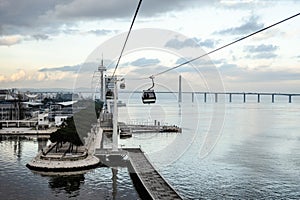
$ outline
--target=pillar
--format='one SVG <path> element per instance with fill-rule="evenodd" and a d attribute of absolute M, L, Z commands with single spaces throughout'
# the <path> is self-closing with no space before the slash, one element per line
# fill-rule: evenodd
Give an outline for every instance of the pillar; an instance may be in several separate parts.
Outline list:
<path fill-rule="evenodd" d="M 181 80 L 181 75 L 179 75 L 179 85 L 178 98 L 178 102 L 181 103 L 182 101 L 182 93 Z"/>
<path fill-rule="evenodd" d="M 245 104 L 246 102 L 246 94 L 244 92 L 243 96 L 244 98 L 243 102 L 244 101 Z"/>
<path fill-rule="evenodd" d="M 276 94 L 272 94 L 272 103 L 274 103 L 275 97 L 274 99 L 275 95 Z"/>
<path fill-rule="evenodd" d="M 215 93 L 215 103 L 219 102 L 218 101 L 218 93 Z"/>
<path fill-rule="evenodd" d="M 194 92 L 192 92 L 192 103 L 194 103 Z"/>
<path fill-rule="evenodd" d="M 289 103 L 292 103 L 292 95 L 289 95 Z"/>
<path fill-rule="evenodd" d="M 230 93 L 229 96 L 229 101 L 231 104 L 232 100 L 232 93 Z"/>
<path fill-rule="evenodd" d="M 207 100 L 207 93 L 204 93 L 204 101 L 206 104 Z"/>
<path fill-rule="evenodd" d="M 260 103 L 260 94 L 258 94 L 258 103 Z"/>

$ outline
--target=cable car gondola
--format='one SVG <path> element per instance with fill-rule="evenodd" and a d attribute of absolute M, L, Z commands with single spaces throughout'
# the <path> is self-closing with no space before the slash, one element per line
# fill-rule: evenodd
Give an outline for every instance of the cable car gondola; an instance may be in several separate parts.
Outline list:
<path fill-rule="evenodd" d="M 156 96 L 154 90 L 153 90 L 147 89 L 149 90 L 143 90 L 142 101 L 144 104 L 148 104 L 155 103 L 156 101 Z"/>
<path fill-rule="evenodd" d="M 155 86 L 154 85 L 153 77 L 149 77 L 152 79 L 152 85 L 153 83 L 152 87 L 151 87 L 147 90 L 143 90 L 142 101 L 145 104 L 151 104 L 156 102 L 156 96 L 154 90 L 151 89 Z"/>
<path fill-rule="evenodd" d="M 114 92 L 113 94 L 112 90 L 109 89 L 106 93 L 106 98 L 107 100 L 114 99 Z"/>

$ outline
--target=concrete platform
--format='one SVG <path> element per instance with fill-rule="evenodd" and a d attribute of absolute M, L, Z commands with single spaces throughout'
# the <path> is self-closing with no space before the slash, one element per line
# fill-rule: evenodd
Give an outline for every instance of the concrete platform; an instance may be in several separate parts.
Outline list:
<path fill-rule="evenodd" d="M 101 139 L 102 132 L 98 129 L 99 127 L 94 126 L 91 130 L 91 132 L 85 142 L 86 145 L 79 147 L 77 153 L 69 154 L 64 153 L 68 147 L 68 144 L 62 147 L 60 152 L 56 152 L 54 144 L 50 145 L 42 151 L 41 150 L 34 159 L 25 165 L 30 169 L 37 171 L 56 172 L 77 171 L 91 169 L 97 167 L 101 161 L 95 156 L 94 156 L 96 144 L 98 144 Z M 48 152 L 45 156 L 43 152 Z"/>

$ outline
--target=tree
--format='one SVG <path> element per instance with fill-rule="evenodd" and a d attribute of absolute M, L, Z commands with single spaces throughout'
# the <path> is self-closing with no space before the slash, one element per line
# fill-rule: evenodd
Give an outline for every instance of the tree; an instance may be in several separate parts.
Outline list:
<path fill-rule="evenodd" d="M 84 104 L 85 105 L 85 109 L 83 109 L 79 112 L 75 113 L 73 117 L 67 119 L 61 126 L 62 127 L 55 132 L 53 132 L 50 136 L 50 141 L 54 143 L 56 143 L 56 152 L 58 151 L 59 145 L 68 142 L 70 143 L 68 150 L 65 153 L 74 151 L 73 150 L 73 145 L 77 146 L 76 147 L 76 153 L 77 151 L 77 147 L 79 146 L 83 146 L 83 138 L 88 136 L 88 132 L 90 132 L 91 126 L 93 124 L 97 122 L 97 117 L 98 119 L 103 105 L 104 104 L 100 101 L 94 101 L 96 102 L 89 101 L 85 101 L 83 102 L 79 102 Z M 76 122 L 76 127 L 75 125 Z"/>

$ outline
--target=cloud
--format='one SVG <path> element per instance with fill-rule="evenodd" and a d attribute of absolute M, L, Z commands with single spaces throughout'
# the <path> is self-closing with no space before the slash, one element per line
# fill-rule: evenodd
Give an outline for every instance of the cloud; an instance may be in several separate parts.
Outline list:
<path fill-rule="evenodd" d="M 14 0 L 0 0 L 0 35 L 12 35 L 16 34 L 27 35 L 31 35 L 35 32 L 40 32 L 46 34 L 50 34 L 54 32 L 63 31 L 59 28 L 64 27 L 76 26 L 80 22 L 87 20 L 124 19 L 131 19 L 139 1 L 125 0 L 111 0 L 107 1 L 101 0 L 28 0 L 24 1 Z M 220 0 L 203 1 L 189 0 L 184 1 L 180 0 L 173 0 L 171 4 L 169 0 L 153 0 L 149 1 L 143 1 L 141 7 L 139 14 L 141 21 L 143 17 L 151 17 L 165 14 L 169 12 L 181 10 L 195 6 L 199 7 L 203 6 L 210 5 Z"/>
<path fill-rule="evenodd" d="M 274 71 L 269 70 L 265 70 L 265 67 L 259 67 L 255 69 L 242 68 L 237 66 L 238 65 L 228 63 L 224 63 L 219 69 L 222 77 L 226 79 L 230 79 L 231 81 L 249 83 L 259 82 L 286 81 L 299 81 L 300 79 L 300 73 L 295 72 L 286 70 L 287 71 L 281 70 Z"/>
<path fill-rule="evenodd" d="M 0 82 L 4 82 L 7 81 L 7 77 L 4 75 L 0 74 Z"/>
<path fill-rule="evenodd" d="M 12 79 L 10 80 L 14 82 L 17 81 L 24 80 L 26 77 L 26 72 L 24 70 L 20 69 L 17 73 L 12 74 L 10 79 Z"/>
<path fill-rule="evenodd" d="M 190 38 L 183 40 L 182 41 L 177 38 L 170 39 L 170 40 L 166 42 L 165 47 L 174 48 L 174 49 L 191 48 L 197 48 L 201 47 L 214 48 L 216 43 L 215 41 L 211 39 L 207 39 L 202 41 L 201 39 L 197 38 L 193 37 L 195 38 Z"/>
<path fill-rule="evenodd" d="M 20 36 L 2 36 L 4 37 L 0 37 L 0 46 L 10 46 L 20 43 L 22 41 L 22 37 Z"/>
<path fill-rule="evenodd" d="M 37 71 L 39 72 L 71 72 L 75 73 L 90 72 L 95 72 L 93 71 L 97 70 L 97 65 L 98 67 L 99 63 L 87 62 L 88 63 L 83 63 L 78 65 L 68 66 L 57 67 L 47 68 L 42 68 Z"/>
<path fill-rule="evenodd" d="M 244 52 L 249 52 L 249 53 L 246 57 L 246 58 L 261 59 L 269 59 L 277 57 L 277 54 L 273 53 L 280 48 L 279 47 L 274 45 L 268 45 L 262 44 L 257 46 L 251 45 L 247 46 L 244 48 Z"/>
<path fill-rule="evenodd" d="M 0 82 L 16 82 L 21 81 L 27 79 L 27 73 L 24 71 L 26 70 L 20 69 L 18 71 L 8 76 L 7 76 L 0 74 Z"/>
<path fill-rule="evenodd" d="M 86 33 L 88 33 L 98 35 L 107 35 L 113 33 L 115 33 L 119 32 L 116 30 L 112 30 L 102 29 L 99 29 L 95 30 L 91 30 Z"/>
<path fill-rule="evenodd" d="M 66 66 L 60 67 L 48 68 L 44 68 L 37 70 L 40 72 L 56 72 L 54 71 L 67 72 L 65 71 L 70 72 L 77 72 L 80 68 L 80 66 L 78 65 L 74 65 L 76 66 Z"/>
<path fill-rule="evenodd" d="M 128 65 L 137 66 L 146 66 L 157 65 L 161 62 L 160 61 L 159 59 L 140 58 L 132 62 L 128 63 Z"/>
<path fill-rule="evenodd" d="M 39 40 L 45 40 L 49 39 L 49 36 L 46 34 L 34 34 L 36 35 L 32 35 L 31 37 L 36 40 L 38 41 Z"/>
<path fill-rule="evenodd" d="M 248 56 L 248 58 L 259 59 L 269 59 L 276 58 L 278 55 L 274 53 L 270 52 L 262 52 L 264 53 L 260 53 L 250 56 Z"/>
<path fill-rule="evenodd" d="M 273 45 L 268 45 L 263 44 L 256 46 L 252 45 L 246 46 L 244 49 L 244 51 L 247 51 L 251 53 L 267 52 L 271 52 L 275 51 L 280 47 Z"/>
<path fill-rule="evenodd" d="M 0 23 L 3 29 L 4 34 L 11 34 L 10 31 L 15 31 L 26 28 L 30 30 L 35 28 L 38 26 L 42 26 L 49 23 L 50 19 L 44 21 L 40 21 L 39 18 L 50 10 L 54 9 L 55 5 L 60 3 L 64 4 L 65 3 L 70 2 L 70 0 L 42 0 L 44 1 L 36 0 L 29 0 L 25 1 L 13 0 L 1 0 L 0 5 Z"/>
<path fill-rule="evenodd" d="M 181 41 L 176 38 L 172 39 L 170 39 L 170 40 L 166 42 L 165 47 L 168 47 L 176 49 L 180 49 L 188 47 L 195 48 L 200 46 L 197 43 L 200 41 L 196 38 L 192 38 L 186 39 L 182 41 Z"/>
<path fill-rule="evenodd" d="M 252 16 L 244 22 L 245 23 L 239 26 L 226 29 L 216 32 L 214 33 L 217 34 L 221 34 L 219 35 L 228 34 L 241 35 L 245 34 L 249 34 L 253 32 L 263 28 L 264 26 L 264 24 L 258 22 L 259 18 L 258 16 Z"/>
<path fill-rule="evenodd" d="M 126 0 L 119 1 L 119 0 L 100 1 L 98 0 L 74 0 L 70 2 L 63 4 L 57 4 L 51 13 L 52 16 L 56 16 L 57 18 L 70 19 L 84 19 L 99 18 L 103 19 L 108 18 L 127 18 L 132 16 L 136 7 L 137 7 L 138 1 Z M 169 0 L 153 0 L 151 1 L 143 1 L 139 15 L 144 16 L 154 16 L 158 14 L 165 13 L 170 11 L 179 10 L 194 6 L 204 6 L 208 4 L 213 3 L 213 1 L 204 1 L 188 0 L 184 1 L 180 0 L 173 0 L 171 4 Z"/>

